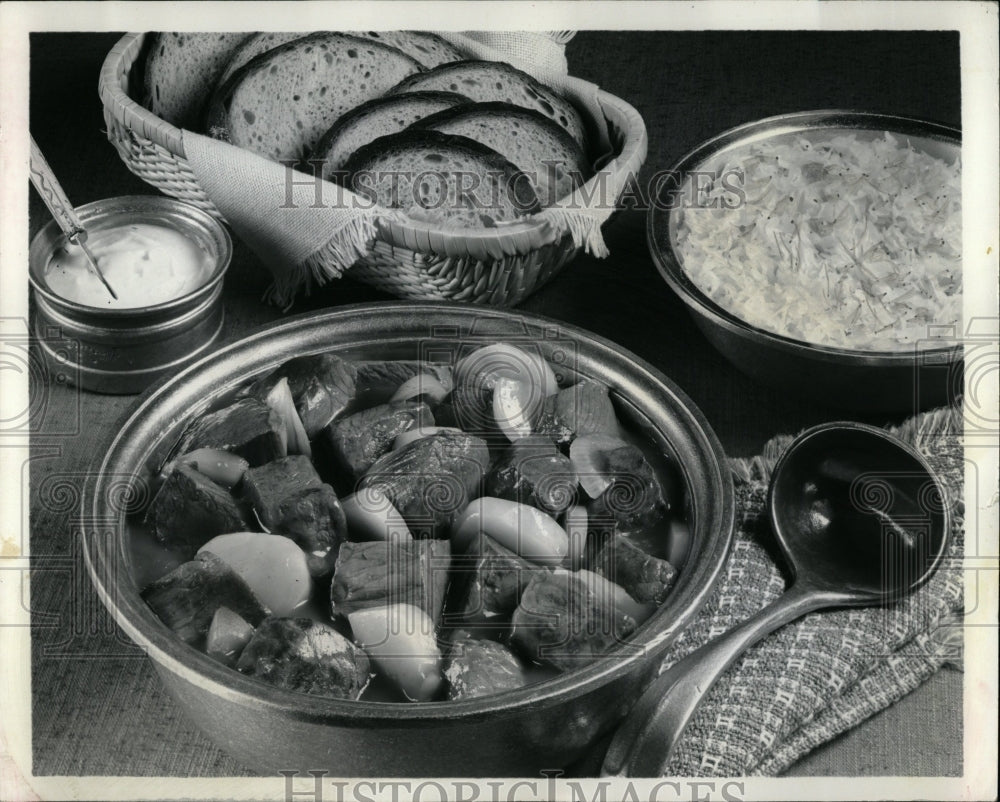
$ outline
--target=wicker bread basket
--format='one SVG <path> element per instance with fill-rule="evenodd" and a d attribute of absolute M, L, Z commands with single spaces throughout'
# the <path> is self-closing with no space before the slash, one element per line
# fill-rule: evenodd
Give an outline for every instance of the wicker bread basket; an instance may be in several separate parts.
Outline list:
<path fill-rule="evenodd" d="M 525 217 L 524 221 L 496 229 L 444 229 L 417 222 L 379 221 L 376 239 L 365 255 L 350 267 L 350 276 L 400 297 L 417 300 L 451 300 L 503 306 L 514 306 L 547 281 L 580 252 L 583 243 L 568 234 L 556 235 L 547 222 Z M 224 221 L 224 218 L 199 184 L 186 158 L 182 130 L 157 117 L 130 97 L 141 84 L 144 33 L 127 33 L 108 54 L 100 71 L 99 88 L 109 138 L 130 171 L 165 194 L 189 202 Z M 621 188 L 627 175 L 637 173 L 646 155 L 647 140 L 644 122 L 636 110 L 621 99 L 602 91 L 597 95 L 608 126 L 613 153 L 602 169 L 610 187 Z M 338 275 L 344 265 L 330 265 L 329 275 Z"/>

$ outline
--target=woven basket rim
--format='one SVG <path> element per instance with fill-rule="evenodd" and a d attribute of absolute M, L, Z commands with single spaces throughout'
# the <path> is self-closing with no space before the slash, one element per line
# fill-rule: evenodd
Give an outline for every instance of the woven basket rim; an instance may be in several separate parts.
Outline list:
<path fill-rule="evenodd" d="M 542 217 L 532 215 L 496 228 L 468 229 L 458 228 L 452 229 L 408 219 L 404 221 L 381 219 L 378 232 L 391 244 L 406 247 L 414 242 L 433 243 L 432 250 L 449 254 L 495 252 L 509 254 L 523 253 L 554 242 L 558 238 L 552 225 Z M 123 35 L 106 56 L 99 74 L 99 95 L 105 110 L 129 130 L 164 148 L 175 156 L 186 161 L 183 139 L 183 130 L 158 117 L 133 99 L 122 89 L 119 80 L 121 62 L 131 50 L 141 48 L 147 32 L 131 32 Z M 597 94 L 598 100 L 604 110 L 613 114 L 623 134 L 621 148 L 594 176 L 607 172 L 609 181 L 621 182 L 631 173 L 637 173 L 645 159 L 648 142 L 645 124 L 639 112 L 623 99 L 599 89 Z"/>

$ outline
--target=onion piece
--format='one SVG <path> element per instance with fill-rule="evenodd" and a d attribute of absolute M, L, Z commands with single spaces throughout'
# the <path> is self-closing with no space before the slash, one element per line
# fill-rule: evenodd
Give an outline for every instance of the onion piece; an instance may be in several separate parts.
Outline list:
<path fill-rule="evenodd" d="M 503 377 L 497 377 L 493 390 L 493 415 L 499 429 L 512 441 L 530 436 L 533 430 L 532 422 L 544 402 L 544 397 L 533 393 L 533 386 L 520 380 Z"/>
<path fill-rule="evenodd" d="M 239 483 L 248 467 L 248 461 L 235 454 L 224 450 L 212 448 L 199 448 L 180 456 L 164 467 L 163 474 L 165 478 L 171 472 L 175 463 L 181 463 L 191 467 L 220 485 L 230 490 Z"/>
<path fill-rule="evenodd" d="M 433 698 L 442 682 L 441 667 L 441 654 L 436 642 L 433 622 L 424 610 L 412 604 L 394 604 L 353 611 L 347 616 L 355 640 L 367 653 L 381 673 L 397 685 L 406 697 L 413 701 L 428 701 Z"/>
<path fill-rule="evenodd" d="M 638 602 L 621 586 L 589 570 L 580 570 L 574 573 L 603 603 L 610 603 L 619 614 L 627 615 L 634 619 L 637 624 L 641 624 L 649 618 L 657 608 L 655 604 Z"/>
<path fill-rule="evenodd" d="M 411 400 L 423 396 L 435 403 L 439 403 L 447 396 L 449 391 L 435 377 L 428 373 L 420 373 L 404 381 L 396 390 L 390 398 L 390 402 Z"/>
<path fill-rule="evenodd" d="M 268 393 L 265 399 L 266 404 L 278 413 L 284 424 L 287 453 L 292 454 L 300 454 L 311 457 L 311 446 L 303 424 L 294 404 L 287 378 L 283 376 Z"/>
<path fill-rule="evenodd" d="M 482 497 L 472 501 L 458 517 L 452 529 L 452 544 L 454 552 L 465 552 L 476 540 L 481 533 L 488 535 L 505 547 L 532 562 L 543 565 L 560 566 L 569 552 L 569 539 L 565 531 L 554 518 L 531 506 L 513 501 L 491 497 Z"/>
<path fill-rule="evenodd" d="M 570 444 L 570 459 L 578 475 L 581 486 L 591 498 L 599 498 L 613 481 L 607 475 L 607 453 L 619 448 L 629 446 L 627 442 L 622 439 L 602 434 L 589 434 L 577 438 Z"/>
<path fill-rule="evenodd" d="M 289 616 L 309 601 L 312 585 L 306 553 L 293 541 L 285 536 L 251 532 L 217 535 L 202 546 L 198 552 L 210 552 L 227 564 L 245 581 L 259 601 L 268 607 L 274 616 L 283 617 Z"/>
<path fill-rule="evenodd" d="M 412 540 L 412 536 L 405 521 L 385 494 L 378 487 L 366 487 L 353 494 L 341 499 L 341 505 L 346 518 L 348 531 L 352 540 L 370 541 L 374 540 L 397 541 L 405 541 Z"/>
<path fill-rule="evenodd" d="M 559 389 L 556 375 L 543 357 L 506 343 L 496 343 L 478 349 L 459 360 L 455 367 L 455 386 L 464 385 L 492 389 L 498 377 L 514 378 L 526 382 L 540 390 L 543 397 L 555 394 Z"/>
<path fill-rule="evenodd" d="M 229 608 L 224 606 L 217 609 L 210 624 L 206 639 L 206 653 L 227 665 L 232 666 L 236 661 L 244 646 L 248 643 L 254 632 L 254 628 L 240 616 Z"/>
<path fill-rule="evenodd" d="M 426 437 L 442 433 L 460 433 L 463 431 L 455 427 L 443 426 L 418 426 L 400 434 L 394 439 L 392 450 L 399 450 L 413 442 Z"/>

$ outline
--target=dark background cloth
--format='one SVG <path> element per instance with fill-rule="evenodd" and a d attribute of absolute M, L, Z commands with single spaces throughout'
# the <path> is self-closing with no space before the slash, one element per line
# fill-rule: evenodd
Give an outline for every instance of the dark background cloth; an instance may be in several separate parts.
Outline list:
<path fill-rule="evenodd" d="M 84 476 L 136 399 L 83 393 L 60 380 L 33 348 L 30 362 L 32 446 L 26 473 L 31 482 L 33 771 L 38 775 L 232 776 L 246 772 L 194 729 L 162 690 L 149 661 L 115 626 L 93 593 L 77 547 L 78 502 Z M 632 103 L 645 118 L 650 149 L 639 183 L 668 168 L 699 143 L 729 127 L 774 114 L 824 108 L 856 109 L 923 118 L 960 126 L 959 36 L 954 32 L 591 32 L 580 33 L 566 48 L 571 72 Z M 742 375 L 712 349 L 698 332 L 683 306 L 662 281 L 647 250 L 644 212 L 628 209 L 606 227 L 610 259 L 579 258 L 520 308 L 573 323 L 617 342 L 653 364 L 678 384 L 704 413 L 730 456 L 753 456 L 769 438 L 828 420 L 851 418 L 876 424 L 899 423 L 909 414 L 864 416 L 761 386 Z M 106 137 L 97 87 L 99 67 L 120 34 L 32 34 L 30 129 L 75 205 L 110 196 L 156 192 L 126 170 Z M 800 762 L 791 773 L 841 775 L 954 775 L 962 773 L 961 674 L 945 670 L 898 705 Z M 226 281 L 224 343 L 284 316 L 260 301 L 270 276 L 246 247 L 238 242 Z M 359 301 L 388 300 L 389 296 L 345 278 L 296 301 L 291 314 Z M 30 235 L 50 219 L 34 191 L 29 192 Z"/>

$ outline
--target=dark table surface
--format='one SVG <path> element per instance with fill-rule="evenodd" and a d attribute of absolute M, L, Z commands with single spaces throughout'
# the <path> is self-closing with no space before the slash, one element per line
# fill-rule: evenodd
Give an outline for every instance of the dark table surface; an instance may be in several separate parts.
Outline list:
<path fill-rule="evenodd" d="M 35 775 L 233 775 L 245 771 L 192 728 L 162 691 L 148 661 L 110 622 L 92 591 L 73 539 L 76 503 L 86 469 L 137 398 L 85 394 L 50 377 L 34 353 L 32 376 L 31 524 L 33 653 L 32 666 L 33 768 Z M 703 140 L 731 126 L 774 114 L 824 108 L 869 110 L 960 124 L 959 36 L 953 32 L 582 32 L 567 46 L 570 71 L 631 102 L 646 119 L 650 149 L 640 180 L 670 165 Z M 660 277 L 647 250 L 644 214 L 625 210 L 606 229 L 610 259 L 579 258 L 520 308 L 573 323 L 617 342 L 662 369 L 700 406 L 730 456 L 753 456 L 769 438 L 828 420 L 851 418 L 884 425 L 907 416 L 863 416 L 768 389 L 743 376 L 710 347 Z M 107 140 L 96 88 L 100 63 L 117 38 L 116 34 L 32 34 L 30 129 L 75 205 L 110 196 L 156 192 L 128 172 Z M 908 698 L 799 762 L 791 774 L 862 775 L 961 775 L 962 747 L 962 674 L 942 670 Z M 260 302 L 270 277 L 250 251 L 238 241 L 225 286 L 225 342 L 284 316 L 281 311 Z M 355 302 L 387 300 L 389 296 L 345 278 L 295 302 L 290 314 Z M 32 235 L 49 219 L 41 200 L 32 190 L 29 209 Z"/>

